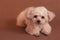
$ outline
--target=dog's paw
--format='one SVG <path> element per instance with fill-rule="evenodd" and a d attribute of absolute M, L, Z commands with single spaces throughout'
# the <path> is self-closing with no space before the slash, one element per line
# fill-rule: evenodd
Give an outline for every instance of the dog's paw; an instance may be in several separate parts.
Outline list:
<path fill-rule="evenodd" d="M 40 33 L 37 33 L 32 36 L 39 37 L 40 35 Z"/>
<path fill-rule="evenodd" d="M 34 35 L 32 36 L 38 37 L 41 35 Z"/>

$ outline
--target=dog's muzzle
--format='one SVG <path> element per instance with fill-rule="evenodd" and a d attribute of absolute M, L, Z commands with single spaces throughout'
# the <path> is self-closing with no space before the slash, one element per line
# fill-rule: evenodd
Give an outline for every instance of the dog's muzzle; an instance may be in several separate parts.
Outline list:
<path fill-rule="evenodd" d="M 40 24 L 40 20 L 37 20 L 37 24 Z"/>

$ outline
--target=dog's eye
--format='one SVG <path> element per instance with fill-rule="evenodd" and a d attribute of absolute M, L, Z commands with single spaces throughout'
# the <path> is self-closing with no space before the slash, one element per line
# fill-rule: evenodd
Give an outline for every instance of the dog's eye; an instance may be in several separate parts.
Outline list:
<path fill-rule="evenodd" d="M 37 15 L 35 15 L 34 18 L 37 18 Z"/>
<path fill-rule="evenodd" d="M 44 16 L 40 17 L 43 19 L 44 19 Z"/>

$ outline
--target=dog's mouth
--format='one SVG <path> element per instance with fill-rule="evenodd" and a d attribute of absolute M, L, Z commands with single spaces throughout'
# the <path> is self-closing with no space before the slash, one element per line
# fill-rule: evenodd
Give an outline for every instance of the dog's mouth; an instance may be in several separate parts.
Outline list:
<path fill-rule="evenodd" d="M 42 24 L 40 20 L 36 20 L 38 21 L 33 21 L 32 20 L 33 24 L 39 25 Z"/>
<path fill-rule="evenodd" d="M 36 23 L 39 25 L 41 23 Z"/>

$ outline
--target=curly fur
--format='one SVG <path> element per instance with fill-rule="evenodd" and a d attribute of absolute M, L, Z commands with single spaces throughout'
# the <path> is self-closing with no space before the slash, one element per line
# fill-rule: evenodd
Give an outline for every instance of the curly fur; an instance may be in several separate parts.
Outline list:
<path fill-rule="evenodd" d="M 52 29 L 50 25 L 49 26 L 49 22 L 50 22 L 54 19 L 55 15 L 54 13 L 46 9 L 46 8 L 42 6 L 40 7 L 29 7 L 24 10 L 18 15 L 17 20 L 17 25 L 21 27 L 25 24 L 28 26 L 25 28 L 25 31 L 31 35 L 34 35 L 39 36 L 40 35 L 40 31 L 41 32 L 47 35 L 50 34 Z M 38 18 L 34 18 L 35 14 L 37 17 Z M 37 21 L 38 19 L 40 22 L 39 24 Z M 41 17 L 44 16 L 44 18 Z"/>

